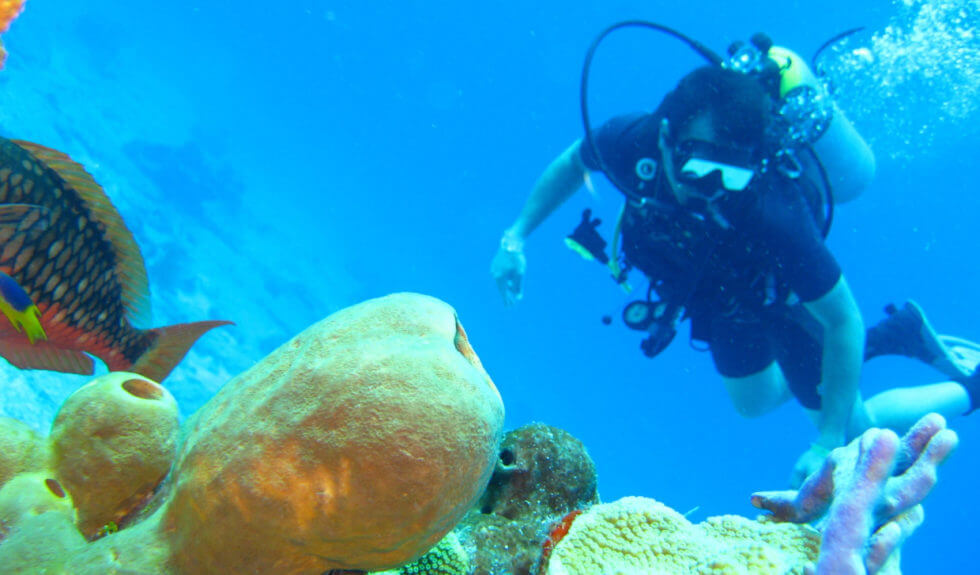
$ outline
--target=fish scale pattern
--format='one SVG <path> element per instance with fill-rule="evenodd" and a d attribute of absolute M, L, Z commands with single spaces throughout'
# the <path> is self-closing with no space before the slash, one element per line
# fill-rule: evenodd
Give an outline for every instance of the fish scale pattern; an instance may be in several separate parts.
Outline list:
<path fill-rule="evenodd" d="M 99 347 L 117 349 L 130 362 L 135 361 L 152 343 L 153 333 L 142 333 L 131 326 L 126 317 L 127 310 L 123 304 L 123 286 L 117 273 L 118 256 L 107 238 L 106 226 L 94 216 L 84 200 L 57 172 L 41 163 L 31 152 L 14 142 L 4 139 L 0 144 L 0 163 L 5 166 L 0 172 L 0 204 L 29 204 L 42 206 L 45 210 L 34 212 L 17 225 L 0 228 L 0 267 L 21 284 L 36 304 L 46 325 L 63 324 L 79 338 L 89 338 Z"/>

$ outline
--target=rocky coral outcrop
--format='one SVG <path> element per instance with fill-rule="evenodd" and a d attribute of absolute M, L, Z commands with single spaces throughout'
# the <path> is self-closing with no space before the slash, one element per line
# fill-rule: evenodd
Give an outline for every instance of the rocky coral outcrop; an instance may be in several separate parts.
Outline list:
<path fill-rule="evenodd" d="M 584 445 L 566 431 L 540 423 L 523 426 L 507 433 L 501 445 L 497 466 L 489 485 L 477 506 L 469 512 L 457 529 L 461 542 L 471 552 L 475 575 L 503 573 L 522 575 L 534 573 L 551 526 L 571 511 L 588 507 L 598 502 L 596 468 Z"/>

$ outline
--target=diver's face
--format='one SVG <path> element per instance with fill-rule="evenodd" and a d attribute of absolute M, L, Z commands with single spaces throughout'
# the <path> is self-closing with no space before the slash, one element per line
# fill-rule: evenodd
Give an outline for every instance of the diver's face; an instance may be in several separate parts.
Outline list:
<path fill-rule="evenodd" d="M 725 196 L 729 192 L 739 192 L 745 190 L 754 179 L 758 165 L 754 149 L 720 142 L 708 115 L 700 115 L 675 135 L 670 132 L 670 125 L 666 121 L 661 125 L 660 144 L 663 164 L 670 189 L 680 204 L 688 206 L 693 198 L 710 203 Z"/>
<path fill-rule="evenodd" d="M 703 192 L 700 188 L 684 181 L 680 178 L 675 165 L 675 151 L 673 145 L 677 143 L 693 140 L 709 142 L 715 142 L 716 134 L 709 114 L 700 114 L 675 134 L 670 132 L 672 128 L 665 118 L 660 127 L 659 144 L 662 156 L 662 163 L 669 186 L 676 200 L 682 205 L 687 204 L 693 197 L 703 197 Z"/>

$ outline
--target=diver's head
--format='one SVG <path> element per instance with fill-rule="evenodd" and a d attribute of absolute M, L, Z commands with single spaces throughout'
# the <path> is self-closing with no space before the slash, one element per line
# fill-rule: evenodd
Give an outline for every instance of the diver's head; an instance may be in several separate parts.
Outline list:
<path fill-rule="evenodd" d="M 708 66 L 697 69 L 683 78 L 677 87 L 665 97 L 658 111 L 662 118 L 659 141 L 664 170 L 671 189 L 679 202 L 683 204 L 694 198 L 711 201 L 730 191 L 744 190 L 752 181 L 764 155 L 766 129 L 769 116 L 769 97 L 758 81 L 744 74 L 716 66 Z"/>

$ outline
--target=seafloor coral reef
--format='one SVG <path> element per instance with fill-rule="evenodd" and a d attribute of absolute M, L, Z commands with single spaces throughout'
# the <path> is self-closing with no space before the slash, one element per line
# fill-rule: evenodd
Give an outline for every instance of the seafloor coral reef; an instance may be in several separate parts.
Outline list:
<path fill-rule="evenodd" d="M 957 444 L 940 416 L 925 417 L 904 439 L 876 429 L 832 454 L 824 468 L 797 491 L 758 493 L 752 502 L 772 515 L 756 520 L 730 516 L 711 518 L 697 525 L 651 499 L 633 498 L 599 504 L 595 468 L 583 445 L 563 430 L 535 423 L 501 436 L 504 404 L 471 347 L 452 307 L 431 297 L 397 293 L 345 309 L 310 327 L 228 384 L 180 428 L 174 399 L 160 386 L 134 374 L 114 373 L 94 380 L 71 396 L 60 410 L 48 437 L 42 437 L 13 420 L 0 420 L 0 575 L 41 573 L 81 575 L 112 573 L 170 575 L 265 573 L 305 575 L 380 572 L 390 575 L 441 575 L 625 573 L 896 573 L 898 548 L 922 520 L 920 502 L 936 482 L 936 469 Z M 796 524 L 816 521 L 819 529 Z"/>
<path fill-rule="evenodd" d="M 461 539 L 476 531 L 503 532 L 482 542 L 488 547 L 469 551 L 477 566 L 455 558 L 458 568 L 426 570 L 428 565 L 450 565 L 438 559 L 443 550 L 435 549 L 432 557 L 394 571 L 391 575 L 467 575 L 473 573 L 536 573 L 540 575 L 647 574 L 669 575 L 716 574 L 898 575 L 901 545 L 923 520 L 921 503 L 937 482 L 937 469 L 956 447 L 957 437 L 940 415 L 932 414 L 919 421 L 901 440 L 892 432 L 873 428 L 844 447 L 833 451 L 821 471 L 810 477 L 798 491 L 761 492 L 753 495 L 753 504 L 772 513 L 755 520 L 734 516 L 713 517 L 695 525 L 676 512 L 650 498 L 631 497 L 572 511 L 546 531 L 519 528 L 532 523 L 529 516 L 509 528 L 485 509 L 472 511 L 456 531 Z M 540 522 L 556 509 L 523 502 L 527 494 L 518 481 L 514 489 L 497 490 L 515 496 L 515 507 L 541 510 Z M 528 572 L 527 549 L 542 548 L 538 564 Z M 580 488 L 591 485 L 584 475 L 569 475 Z M 565 463 L 553 477 L 543 474 L 540 479 L 560 482 Z M 571 465 L 572 469 L 586 469 L 585 465 Z M 552 451 L 538 448 L 543 455 Z"/>

